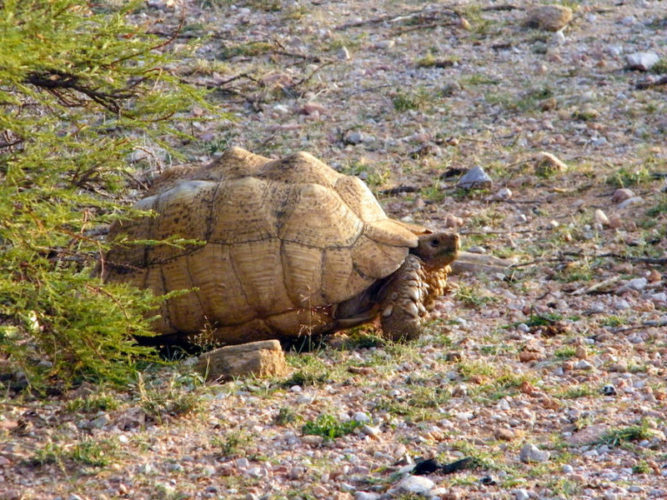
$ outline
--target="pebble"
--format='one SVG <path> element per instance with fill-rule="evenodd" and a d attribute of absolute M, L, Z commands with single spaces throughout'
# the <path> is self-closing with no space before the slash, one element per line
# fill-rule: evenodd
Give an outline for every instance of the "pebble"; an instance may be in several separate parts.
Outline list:
<path fill-rule="evenodd" d="M 457 187 L 466 189 L 481 188 L 489 188 L 492 184 L 492 179 L 489 177 L 481 166 L 475 166 L 462 176 L 457 183 Z"/>
<path fill-rule="evenodd" d="M 561 469 L 563 473 L 568 474 L 570 474 L 574 472 L 574 468 L 572 466 L 568 464 L 564 464 Z"/>
<path fill-rule="evenodd" d="M 505 187 L 497 191 L 495 195 L 494 194 L 495 199 L 503 200 L 507 200 L 512 198 L 513 193 L 510 189 Z"/>
<path fill-rule="evenodd" d="M 519 457 L 522 462 L 527 463 L 536 462 L 540 463 L 545 462 L 549 459 L 551 453 L 545 450 L 541 450 L 532 444 L 527 444 L 521 449 Z"/>
<path fill-rule="evenodd" d="M 566 39 L 564 33 L 560 30 L 555 32 L 551 38 L 552 43 L 556 45 L 559 45 L 565 43 Z"/>
<path fill-rule="evenodd" d="M 348 60 L 351 58 L 349 50 L 345 47 L 344 46 L 338 51 L 337 56 L 340 60 Z"/>
<path fill-rule="evenodd" d="M 289 109 L 286 105 L 280 104 L 276 104 L 273 108 L 275 112 L 284 115 L 289 113 Z"/>
<path fill-rule="evenodd" d="M 656 53 L 652 52 L 637 52 L 630 54 L 626 55 L 626 60 L 628 64 L 628 68 L 642 71 L 646 71 L 653 67 L 660 59 Z"/>
<path fill-rule="evenodd" d="M 529 27 L 542 29 L 550 31 L 557 31 L 562 29 L 571 21 L 573 14 L 571 8 L 558 5 L 547 5 L 533 8 L 528 11 L 524 20 L 524 24 Z"/>
<path fill-rule="evenodd" d="M 542 151 L 535 156 L 534 160 L 535 164 L 534 168 L 537 175 L 550 175 L 554 173 L 561 173 L 567 170 L 568 166 L 561 160 L 554 155 L 550 153 Z"/>
<path fill-rule="evenodd" d="M 514 500 L 528 500 L 530 497 L 529 493 L 524 489 L 516 489 L 511 491 L 514 496 Z"/>
<path fill-rule="evenodd" d="M 590 370 L 594 368 L 594 365 L 589 362 L 590 361 L 584 360 L 579 360 L 574 364 L 574 368 L 578 370 Z"/>
<path fill-rule="evenodd" d="M 620 298 L 618 298 L 614 300 L 612 305 L 615 310 L 625 310 L 630 309 L 631 306 L 627 300 Z"/>
<path fill-rule="evenodd" d="M 496 405 L 496 407 L 500 410 L 507 411 L 511 409 L 509 402 L 505 399 L 501 399 Z"/>
<path fill-rule="evenodd" d="M 446 228 L 451 228 L 455 229 L 462 226 L 464 221 L 460 218 L 451 214 L 448 214 L 445 219 L 445 223 L 444 224 Z"/>
<path fill-rule="evenodd" d="M 366 425 L 363 425 L 361 429 L 361 430 L 364 434 L 376 439 L 378 439 L 382 433 L 381 429 L 378 427 Z"/>
<path fill-rule="evenodd" d="M 359 412 L 354 413 L 352 420 L 362 423 L 367 423 L 371 420 L 369 416 L 364 412 L 359 411 Z"/>
<path fill-rule="evenodd" d="M 596 209 L 594 215 L 595 222 L 600 225 L 605 227 L 609 226 L 609 219 L 605 213 L 605 212 L 600 209 Z"/>
<path fill-rule="evenodd" d="M 422 476 L 407 476 L 398 483 L 392 490 L 397 493 L 410 493 L 420 495 L 426 494 L 435 487 L 435 483 L 431 480 Z"/>
<path fill-rule="evenodd" d="M 614 386 L 610 384 L 608 384 L 603 387 L 602 392 L 604 395 L 609 396 L 613 396 L 617 394 L 616 390 Z"/>
<path fill-rule="evenodd" d="M 500 428 L 495 431 L 495 437 L 498 439 L 506 441 L 512 441 L 515 437 L 515 433 L 511 429 L 505 428 Z"/>
<path fill-rule="evenodd" d="M 619 204 L 618 207 L 620 209 L 626 208 L 628 206 L 635 204 L 641 203 L 644 199 L 638 196 L 634 196 L 634 197 L 627 199 Z"/>
<path fill-rule="evenodd" d="M 384 40 L 375 44 L 375 47 L 381 49 L 387 49 L 391 48 L 395 46 L 395 41 L 393 40 Z"/>
<path fill-rule="evenodd" d="M 381 495 L 377 493 L 361 491 L 357 491 L 355 494 L 355 500 L 379 500 L 381 496 Z"/>
<path fill-rule="evenodd" d="M 100 429 L 104 427 L 109 424 L 110 420 L 108 416 L 105 414 L 103 414 L 94 419 L 89 422 L 89 427 L 95 429 Z"/>
<path fill-rule="evenodd" d="M 630 290 L 635 290 L 640 291 L 647 287 L 648 281 L 646 278 L 642 277 L 641 278 L 637 278 L 627 281 L 619 290 L 619 292 Z"/>
<path fill-rule="evenodd" d="M 484 247 L 480 246 L 471 246 L 473 247 L 469 247 L 467 251 L 471 253 L 482 254 L 486 254 L 486 250 Z"/>
<path fill-rule="evenodd" d="M 366 139 L 364 135 L 360 132 L 356 131 L 351 131 L 346 134 L 344 138 L 344 142 L 348 144 L 356 145 L 361 143 L 365 141 Z"/>
<path fill-rule="evenodd" d="M 628 199 L 635 197 L 635 193 L 631 190 L 626 188 L 620 188 L 615 191 L 612 196 L 611 201 L 618 204 Z"/>

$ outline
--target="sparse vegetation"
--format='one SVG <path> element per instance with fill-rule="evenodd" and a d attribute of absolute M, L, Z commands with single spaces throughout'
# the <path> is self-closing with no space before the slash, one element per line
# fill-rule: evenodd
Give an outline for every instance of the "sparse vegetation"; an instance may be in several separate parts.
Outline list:
<path fill-rule="evenodd" d="M 649 428 L 648 423 L 645 421 L 638 425 L 634 425 L 608 431 L 605 435 L 600 438 L 599 444 L 605 444 L 609 446 L 619 446 L 625 443 L 641 441 L 654 437 L 654 432 Z"/>
<path fill-rule="evenodd" d="M 133 96 L 120 114 L 100 110 L 101 105 L 70 89 L 65 97 L 87 100 L 83 108 L 52 106 L 54 95 L 27 83 L 28 96 L 17 104 L 5 74 L 16 70 L 8 50 L 0 53 L 0 93 L 5 96 L 0 131 L 0 220 L 0 246 L 13 260 L 0 276 L 0 331 L 26 348 L 25 364 L 37 368 L 41 377 L 27 376 L 0 339 L 0 497 L 233 498 L 247 496 L 287 498 L 353 497 L 362 491 L 386 496 L 415 460 L 434 457 L 443 465 L 472 456 L 464 471 L 427 476 L 454 498 L 526 496 L 574 498 L 607 493 L 627 499 L 666 490 L 659 466 L 665 461 L 664 300 L 666 227 L 663 87 L 640 88 L 636 85 L 659 77 L 635 71 L 620 71 L 627 53 L 649 50 L 665 26 L 647 2 L 627 2 L 595 10 L 595 23 L 582 12 L 564 32 L 565 44 L 549 31 L 521 27 L 525 11 L 502 5 L 381 2 L 263 2 L 256 0 L 156 0 L 139 4 L 124 19 L 137 27 L 112 36 L 109 47 L 159 45 L 153 53 L 166 57 L 151 73 L 148 59 L 116 63 L 117 68 L 138 75 L 136 90 L 155 90 L 147 102 Z M 517 261 L 509 271 L 449 275 L 450 292 L 435 302 L 422 338 L 398 343 L 381 338 L 373 324 L 321 339 L 303 337 L 285 353 L 291 373 L 279 378 L 241 378 L 222 383 L 204 381 L 179 366 L 158 366 L 133 353 L 127 357 L 126 392 L 80 364 L 82 344 L 105 359 L 109 332 L 139 333 L 124 315 L 135 302 L 94 301 L 85 285 L 104 246 L 106 225 L 122 215 L 117 204 L 130 205 L 157 175 L 178 163 L 207 164 L 232 144 L 275 159 L 305 149 L 340 172 L 359 176 L 372 187 L 386 213 L 403 222 L 438 229 L 460 222 L 464 249 L 481 245 L 488 253 Z M 99 57 L 104 37 L 88 36 L 86 23 L 69 43 L 67 70 L 80 68 L 78 54 L 100 63 L 77 75 L 106 92 L 123 87 L 106 80 L 109 60 Z M 130 129 L 126 113 L 141 112 L 166 97 L 171 79 L 210 91 L 206 101 L 191 100 Z M 8 18 L 8 8 L 72 6 L 71 0 L 21 3 L 13 0 L 0 6 L 6 28 L 0 46 L 10 46 L 21 24 Z M 9 147 L 8 120 L 30 117 L 46 120 L 25 143 Z M 21 60 L 30 62 L 53 47 L 50 23 L 43 20 Z M 468 190 L 455 188 L 462 172 L 479 164 L 494 181 L 491 188 Z M 119 1 L 77 2 L 87 23 L 101 15 L 119 16 Z M 527 443 L 550 452 L 549 460 L 537 464 L 520 461 L 520 451 Z M 535 160 L 541 150 L 567 162 L 567 170 L 541 168 Z M 612 196 L 623 185 L 639 199 L 624 209 Z M 82 281 L 53 287 L 50 280 L 76 268 Z M 210 121 L 207 102 L 234 117 Z M 54 151 L 37 149 L 48 128 L 58 137 L 43 143 Z M 83 342 L 84 323 L 92 320 L 93 342 Z M 41 337 L 57 361 L 33 348 Z M 371 418 L 365 429 L 351 419 L 359 412 Z M 594 215 L 599 208 L 613 223 L 600 225 Z M 20 391 L 41 379 L 45 391 Z M 11 161 L 25 154 L 20 177 Z M 71 392 L 59 378 L 72 370 Z M 175 48 L 191 45 L 197 49 L 182 57 Z M 59 226 L 49 222 L 53 214 L 66 214 Z M 73 212 L 67 197 L 83 197 Z M 38 203 L 45 203 L 50 215 L 42 220 Z M 618 21 L 633 17 L 640 21 L 627 26 Z M 47 240 L 61 229 L 72 233 Z M 358 131 L 364 140 L 347 140 Z M 506 187 L 512 196 L 497 196 Z"/>
<path fill-rule="evenodd" d="M 314 421 L 307 421 L 302 428 L 303 434 L 318 435 L 326 439 L 331 440 L 353 432 L 363 424 L 354 420 L 343 421 L 342 422 L 330 414 L 322 414 Z"/>

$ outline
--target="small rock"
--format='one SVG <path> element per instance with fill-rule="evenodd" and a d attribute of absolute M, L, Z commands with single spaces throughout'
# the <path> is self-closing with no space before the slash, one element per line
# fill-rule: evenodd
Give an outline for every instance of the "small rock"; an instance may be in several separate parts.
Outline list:
<path fill-rule="evenodd" d="M 511 441 L 516 437 L 515 432 L 508 428 L 497 428 L 494 434 L 496 438 L 502 440 L 507 441 Z"/>
<path fill-rule="evenodd" d="M 609 220 L 606 214 L 600 209 L 596 209 L 594 215 L 594 219 L 596 223 L 601 225 L 601 226 L 605 227 L 609 226 Z"/>
<path fill-rule="evenodd" d="M 351 58 L 350 53 L 346 46 L 344 46 L 338 51 L 337 56 L 340 60 L 348 60 Z"/>
<path fill-rule="evenodd" d="M 529 500 L 530 496 L 526 489 L 516 489 L 511 491 L 514 496 L 514 500 Z"/>
<path fill-rule="evenodd" d="M 536 28 L 551 31 L 557 31 L 562 29 L 571 21 L 573 14 L 570 8 L 558 5 L 548 5 L 546 6 L 541 6 L 530 9 L 527 13 L 524 21 L 524 25 L 532 28 Z"/>
<path fill-rule="evenodd" d="M 630 15 L 622 18 L 619 22 L 623 25 L 628 26 L 632 26 L 636 24 L 637 23 L 637 19 L 634 15 Z"/>
<path fill-rule="evenodd" d="M 656 53 L 650 52 L 637 52 L 635 53 L 626 55 L 626 60 L 628 64 L 628 68 L 631 69 L 643 71 L 647 71 L 656 64 L 657 64 L 660 59 Z"/>
<path fill-rule="evenodd" d="M 566 439 L 569 445 L 578 446 L 594 443 L 601 439 L 609 429 L 606 425 L 591 425 L 576 432 Z"/>
<path fill-rule="evenodd" d="M 91 420 L 89 424 L 90 428 L 95 429 L 100 429 L 104 427 L 109 424 L 110 420 L 108 416 L 105 414 L 103 414 L 92 420 Z"/>
<path fill-rule="evenodd" d="M 421 495 L 426 494 L 435 487 L 435 483 L 431 480 L 422 476 L 407 476 L 398 483 L 395 488 L 391 488 L 399 493 L 409 493 Z"/>
<path fill-rule="evenodd" d="M 471 253 L 480 254 L 486 254 L 486 250 L 484 247 L 480 246 L 471 246 L 473 247 L 469 247 L 467 251 Z"/>
<path fill-rule="evenodd" d="M 633 197 L 625 200 L 618 205 L 618 209 L 623 209 L 631 205 L 641 203 L 644 199 L 638 196 Z"/>
<path fill-rule="evenodd" d="M 444 97 L 450 97 L 460 92 L 462 89 L 461 85 L 457 82 L 450 82 L 443 86 L 441 92 Z M 449 144 L 452 145 L 457 145 L 455 144 Z"/>
<path fill-rule="evenodd" d="M 602 389 L 602 393 L 607 396 L 613 396 L 617 394 L 616 390 L 614 386 L 610 384 L 606 384 Z"/>
<path fill-rule="evenodd" d="M 325 439 L 321 436 L 317 435 L 305 435 L 301 438 L 303 442 L 312 446 L 318 446 L 322 444 L 324 440 Z"/>
<path fill-rule="evenodd" d="M 488 475 L 479 479 L 480 484 L 487 486 L 497 485 L 497 482 L 492 476 Z"/>
<path fill-rule="evenodd" d="M 613 193 L 611 201 L 614 203 L 620 203 L 635 196 L 635 194 L 632 190 L 625 188 L 620 188 Z"/>
<path fill-rule="evenodd" d="M 351 131 L 345 134 L 343 141 L 347 144 L 356 145 L 361 143 L 365 141 L 366 137 L 361 132 L 357 131 Z"/>
<path fill-rule="evenodd" d="M 452 395 L 456 397 L 465 396 L 468 394 L 468 389 L 466 385 L 464 384 L 458 384 L 452 391 Z"/>
<path fill-rule="evenodd" d="M 647 278 L 641 277 L 642 278 L 637 278 L 627 281 L 619 290 L 619 292 L 630 290 L 635 290 L 640 291 L 647 287 L 648 282 Z"/>
<path fill-rule="evenodd" d="M 367 423 L 371 420 L 369 416 L 364 412 L 359 411 L 359 412 L 354 413 L 352 420 L 358 422 L 363 423 Z"/>
<path fill-rule="evenodd" d="M 207 352 L 200 356 L 195 368 L 209 380 L 228 379 L 240 376 L 252 375 L 257 377 L 282 376 L 288 374 L 288 369 L 280 343 L 276 339 L 263 341 L 227 346 Z"/>
<path fill-rule="evenodd" d="M 560 45 L 564 43 L 565 43 L 566 39 L 564 33 L 560 30 L 559 30 L 555 32 L 551 38 L 551 42 L 556 45 Z"/>
<path fill-rule="evenodd" d="M 361 491 L 357 491 L 356 493 L 355 491 L 355 500 L 379 500 L 381 495 L 377 493 Z"/>
<path fill-rule="evenodd" d="M 327 114 L 327 108 L 319 103 L 312 102 L 308 102 L 302 106 L 298 111 L 302 114 L 308 115 L 321 114 Z"/>
<path fill-rule="evenodd" d="M 384 40 L 375 44 L 375 47 L 381 49 L 389 49 L 395 46 L 395 41 L 393 40 Z"/>
<path fill-rule="evenodd" d="M 553 154 L 546 152 L 539 152 L 534 158 L 534 167 L 536 175 L 547 176 L 557 173 L 562 173 L 568 169 L 567 165 Z"/>
<path fill-rule="evenodd" d="M 545 450 L 541 450 L 532 444 L 527 444 L 520 450 L 520 460 L 525 463 L 537 462 L 540 463 L 545 462 L 550 458 L 550 453 Z"/>
<path fill-rule="evenodd" d="M 362 433 L 375 439 L 377 439 L 381 436 L 382 432 L 380 428 L 375 426 L 363 425 L 361 429 Z"/>
<path fill-rule="evenodd" d="M 561 469 L 563 473 L 567 474 L 571 474 L 574 472 L 574 468 L 570 465 L 568 464 L 564 464 Z"/>
<path fill-rule="evenodd" d="M 615 298 L 612 304 L 612 307 L 616 310 L 626 310 L 631 308 L 630 303 L 626 300 L 622 298 Z"/>
<path fill-rule="evenodd" d="M 508 188 L 504 187 L 506 188 L 501 188 L 494 196 L 495 199 L 502 200 L 507 200 L 512 198 L 512 191 Z"/>
<path fill-rule="evenodd" d="M 447 228 L 451 228 L 455 229 L 462 226 L 463 225 L 463 221 L 462 219 L 451 214 L 448 214 L 445 219 L 444 226 Z"/>
<path fill-rule="evenodd" d="M 594 368 L 594 365 L 589 362 L 590 361 L 584 360 L 579 360 L 581 361 L 577 361 L 574 365 L 574 368 L 578 370 L 590 370 Z"/>
<path fill-rule="evenodd" d="M 662 274 L 658 271 L 656 269 L 652 269 L 647 275 L 647 281 L 651 283 L 655 283 L 661 281 L 662 277 Z"/>
<path fill-rule="evenodd" d="M 280 114 L 285 115 L 289 113 L 289 109 L 286 105 L 282 104 L 277 104 L 273 107 L 274 111 L 275 111 Z"/>
<path fill-rule="evenodd" d="M 492 184 L 492 180 L 486 173 L 481 166 L 475 166 L 469 170 L 466 174 L 461 177 L 457 183 L 457 187 L 468 189 L 490 188 Z"/>

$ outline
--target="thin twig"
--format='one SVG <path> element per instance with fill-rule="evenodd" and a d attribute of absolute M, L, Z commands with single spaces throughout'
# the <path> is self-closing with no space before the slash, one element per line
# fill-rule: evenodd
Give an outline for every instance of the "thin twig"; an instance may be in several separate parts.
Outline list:
<path fill-rule="evenodd" d="M 446 8 L 442 10 L 433 12 L 428 12 L 428 8 L 423 8 L 421 9 L 412 10 L 399 15 L 385 15 L 365 20 L 347 23 L 333 28 L 336 30 L 345 30 L 351 28 L 364 26 L 383 23 L 385 22 L 390 23 L 412 19 L 426 13 L 424 20 L 434 19 L 437 15 L 446 12 L 448 12 L 461 18 L 461 14 L 454 9 L 450 8 Z"/>
<path fill-rule="evenodd" d="M 399 28 L 391 32 L 391 36 L 398 36 L 414 31 L 425 29 L 433 29 L 438 27 L 451 26 L 459 26 L 460 24 L 456 22 L 449 22 L 445 23 L 431 22 L 432 23 L 427 23 L 415 25 L 403 28 Z"/>
<path fill-rule="evenodd" d="M 575 252 L 561 252 L 561 255 L 585 258 L 611 258 L 625 261 L 660 265 L 667 264 L 667 257 L 657 258 L 641 257 L 637 257 L 609 252 L 609 253 L 587 255 L 587 254 Z"/>
<path fill-rule="evenodd" d="M 318 72 L 325 67 L 333 64 L 336 61 L 330 60 L 324 62 L 311 71 L 308 75 L 303 78 L 289 87 L 293 90 L 301 85 L 307 82 Z"/>
<path fill-rule="evenodd" d="M 626 327 L 621 327 L 609 329 L 613 333 L 619 333 L 624 332 L 650 327 L 660 327 L 667 326 L 667 320 L 653 320 L 649 321 L 645 321 L 640 324 Z"/>

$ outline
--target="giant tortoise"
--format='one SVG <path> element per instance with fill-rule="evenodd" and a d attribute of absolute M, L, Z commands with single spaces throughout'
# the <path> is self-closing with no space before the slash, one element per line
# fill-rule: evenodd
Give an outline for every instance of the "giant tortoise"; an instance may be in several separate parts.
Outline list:
<path fill-rule="evenodd" d="M 365 184 L 359 178 L 339 173 L 307 153 L 298 153 L 279 160 L 273 160 L 233 147 L 211 164 L 199 169 L 176 169 L 158 181 L 151 195 L 139 201 L 135 207 L 156 214 L 113 224 L 109 237 L 118 243 L 106 255 L 105 279 L 128 282 L 161 295 L 178 290 L 188 290 L 163 301 L 154 328 L 164 336 L 184 337 L 208 330 L 218 344 L 234 344 L 266 339 L 287 339 L 305 335 L 322 335 L 380 318 L 382 332 L 391 339 L 414 338 L 420 334 L 428 309 L 445 286 L 449 265 L 458 255 L 459 234 L 435 231 L 389 218 Z M 181 245 L 173 243 L 176 237 L 200 242 Z M 128 244 L 132 240 L 143 240 L 144 244 Z"/>

